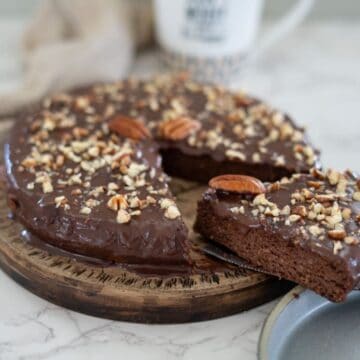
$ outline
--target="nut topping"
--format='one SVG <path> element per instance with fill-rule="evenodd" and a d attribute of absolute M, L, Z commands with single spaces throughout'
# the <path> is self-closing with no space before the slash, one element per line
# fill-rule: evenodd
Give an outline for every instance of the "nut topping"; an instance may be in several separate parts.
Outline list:
<path fill-rule="evenodd" d="M 209 186 L 214 189 L 226 191 L 239 193 L 244 194 L 242 193 L 260 194 L 265 193 L 266 190 L 264 184 L 258 179 L 250 176 L 240 175 L 221 175 L 211 179 L 209 182 Z"/>
<path fill-rule="evenodd" d="M 128 205 L 128 203 L 126 199 L 123 195 L 119 194 L 117 195 L 115 195 L 108 200 L 107 205 L 111 210 L 127 209 Z"/>
<path fill-rule="evenodd" d="M 117 115 L 107 124 L 110 130 L 122 136 L 136 140 L 143 140 L 152 136 L 149 131 L 142 122 L 133 118 L 126 116 L 121 115 Z"/>
<path fill-rule="evenodd" d="M 333 239 L 337 240 L 341 240 L 345 238 L 346 236 L 346 232 L 343 230 L 332 230 L 328 231 L 328 236 Z"/>
<path fill-rule="evenodd" d="M 256 100 L 244 94 L 236 94 L 234 97 L 235 104 L 240 107 L 247 107 L 252 105 L 256 103 Z"/>
<path fill-rule="evenodd" d="M 307 211 L 305 206 L 301 205 L 297 206 L 292 209 L 292 214 L 300 215 L 302 217 L 306 217 L 307 215 Z"/>
<path fill-rule="evenodd" d="M 168 120 L 163 122 L 159 125 L 159 129 L 160 135 L 164 138 L 168 140 L 177 141 L 182 140 L 186 138 L 191 134 L 195 132 L 201 128 L 201 124 L 199 121 L 183 116 L 185 117 L 180 117 L 172 120 Z"/>
<path fill-rule="evenodd" d="M 131 218 L 130 214 L 125 210 L 124 209 L 120 209 L 117 214 L 116 221 L 121 224 L 127 223 L 130 222 Z"/>

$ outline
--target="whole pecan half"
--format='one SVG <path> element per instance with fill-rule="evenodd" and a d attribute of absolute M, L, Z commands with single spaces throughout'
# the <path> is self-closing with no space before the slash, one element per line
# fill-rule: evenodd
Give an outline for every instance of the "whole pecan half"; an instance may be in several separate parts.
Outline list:
<path fill-rule="evenodd" d="M 168 120 L 163 122 L 159 125 L 159 132 L 161 137 L 168 140 L 177 141 L 182 140 L 188 137 L 191 133 L 200 129 L 202 124 L 200 122 L 189 117 L 184 116 L 172 120 Z"/>
<path fill-rule="evenodd" d="M 227 175 L 222 175 L 212 178 L 209 182 L 209 186 L 214 189 L 226 191 L 239 193 L 243 193 L 258 194 L 265 193 L 266 191 L 264 184 L 258 179 L 250 176 L 242 175 L 233 175 L 229 174 Z"/>
<path fill-rule="evenodd" d="M 143 140 L 151 137 L 150 131 L 146 127 L 143 123 L 138 120 L 137 119 L 122 115 L 117 115 L 111 119 L 108 124 L 110 130 L 122 136 L 136 140 Z"/>

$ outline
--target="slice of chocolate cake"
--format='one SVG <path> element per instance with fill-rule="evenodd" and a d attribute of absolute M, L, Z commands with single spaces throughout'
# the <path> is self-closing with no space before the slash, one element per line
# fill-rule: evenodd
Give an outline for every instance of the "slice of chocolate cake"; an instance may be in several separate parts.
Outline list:
<path fill-rule="evenodd" d="M 211 188 L 205 192 L 199 204 L 195 229 L 207 238 L 223 245 L 251 263 L 277 276 L 293 281 L 311 289 L 333 301 L 343 301 L 348 293 L 358 284 L 360 273 L 360 181 L 351 172 L 341 173 L 331 170 L 324 173 L 314 169 L 310 175 L 298 174 L 271 184 L 263 184 L 259 180 L 239 175 L 223 175 L 209 181 Z"/>
<path fill-rule="evenodd" d="M 165 172 L 196 181 L 207 181 L 210 177 L 228 171 L 240 172 L 255 175 L 265 180 L 273 180 L 295 172 L 308 172 L 318 161 L 317 151 L 308 144 L 303 130 L 298 127 L 285 115 L 263 103 L 244 94 L 230 92 L 216 86 L 201 85 L 181 76 L 166 76 L 147 81 L 127 80 L 111 84 L 96 85 L 65 94 L 56 95 L 19 115 L 5 150 L 9 203 L 17 219 L 42 240 L 70 252 L 117 262 L 159 264 L 186 263 L 188 250 L 186 243 L 187 230 L 168 187 Z"/>
<path fill-rule="evenodd" d="M 186 264 L 188 260 L 187 239 L 187 229 L 181 217 L 180 213 L 168 188 L 167 179 L 161 168 L 161 163 L 156 144 L 145 139 L 141 142 L 119 136 L 117 132 L 117 122 L 113 122 L 108 125 L 95 115 L 87 114 L 74 116 L 63 109 L 56 112 L 43 111 L 35 116 L 36 120 L 23 121 L 20 126 L 15 126 L 5 150 L 9 205 L 15 216 L 33 234 L 37 235 L 42 241 L 67 251 L 112 262 L 120 262 L 129 264 L 176 265 Z M 109 126 L 115 130 L 109 132 Z"/>

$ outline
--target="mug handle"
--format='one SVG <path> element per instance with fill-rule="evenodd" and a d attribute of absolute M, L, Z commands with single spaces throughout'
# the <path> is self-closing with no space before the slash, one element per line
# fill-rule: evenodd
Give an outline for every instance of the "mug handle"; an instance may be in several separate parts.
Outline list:
<path fill-rule="evenodd" d="M 308 15 L 314 4 L 314 0 L 298 0 L 290 9 L 286 14 L 281 17 L 269 32 L 265 35 L 260 40 L 258 44 L 249 54 L 246 58 L 246 61 L 253 61 L 257 59 L 260 54 L 261 54 L 280 40 L 284 37 L 291 31 L 297 27 L 306 17 Z"/>

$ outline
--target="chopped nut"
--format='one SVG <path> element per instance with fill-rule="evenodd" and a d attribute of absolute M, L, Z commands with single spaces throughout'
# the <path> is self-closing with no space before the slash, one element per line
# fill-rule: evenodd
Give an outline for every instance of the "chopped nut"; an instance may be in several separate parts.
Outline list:
<path fill-rule="evenodd" d="M 325 174 L 316 168 L 312 168 L 311 171 L 311 175 L 320 180 L 324 180 L 325 178 Z"/>
<path fill-rule="evenodd" d="M 309 211 L 311 212 L 308 212 L 308 219 L 312 220 L 316 218 L 317 217 L 317 213 L 313 211 Z"/>
<path fill-rule="evenodd" d="M 288 217 L 288 218 L 290 222 L 296 222 L 301 219 L 301 216 L 296 214 L 293 214 Z"/>
<path fill-rule="evenodd" d="M 268 192 L 274 192 L 280 190 L 281 186 L 280 182 L 278 181 L 277 181 L 273 183 L 268 186 L 267 189 Z"/>
<path fill-rule="evenodd" d="M 337 185 L 336 192 L 338 194 L 345 194 L 347 185 L 348 185 L 348 182 L 343 176 L 339 181 Z"/>
<path fill-rule="evenodd" d="M 352 212 L 350 208 L 346 208 L 344 209 L 343 209 L 342 213 L 342 217 L 346 220 L 350 219 L 351 215 Z"/>
<path fill-rule="evenodd" d="M 327 176 L 329 181 L 331 185 L 335 185 L 339 182 L 341 175 L 340 173 L 334 170 L 330 169 L 327 173 Z"/>
<path fill-rule="evenodd" d="M 165 213 L 165 217 L 171 219 L 175 219 L 181 215 L 176 205 L 170 205 L 170 206 L 166 208 Z"/>
<path fill-rule="evenodd" d="M 251 212 L 254 217 L 257 217 L 259 213 L 259 210 L 257 209 L 253 209 Z"/>
<path fill-rule="evenodd" d="M 278 217 L 280 214 L 280 209 L 276 208 L 274 208 L 270 210 L 270 215 L 272 215 L 274 217 Z"/>
<path fill-rule="evenodd" d="M 119 186 L 115 183 L 112 182 L 108 184 L 108 190 L 118 190 L 119 188 Z"/>
<path fill-rule="evenodd" d="M 253 153 L 252 157 L 252 161 L 256 163 L 259 163 L 261 160 L 260 154 L 258 153 Z"/>
<path fill-rule="evenodd" d="M 36 187 L 35 186 L 34 182 L 31 182 L 27 184 L 27 188 L 28 190 L 32 190 Z"/>
<path fill-rule="evenodd" d="M 98 186 L 94 188 L 89 192 L 89 196 L 95 196 L 93 197 L 97 198 L 102 194 L 105 192 L 104 187 L 102 186 Z"/>
<path fill-rule="evenodd" d="M 230 211 L 235 214 L 244 214 L 245 212 L 244 206 L 239 206 L 241 207 L 234 207 L 230 208 Z"/>
<path fill-rule="evenodd" d="M 319 227 L 318 225 L 312 225 L 308 227 L 309 232 L 313 235 L 316 236 L 322 235 L 320 234 L 324 233 L 324 229 Z"/>
<path fill-rule="evenodd" d="M 44 183 L 43 181 L 42 188 L 44 193 L 49 193 L 53 192 L 53 187 L 50 181 L 45 181 Z"/>
<path fill-rule="evenodd" d="M 124 209 L 120 209 L 119 211 L 118 209 L 116 221 L 121 224 L 127 223 L 130 222 L 131 218 L 130 214 L 125 210 Z"/>
<path fill-rule="evenodd" d="M 281 211 L 280 214 L 282 215 L 286 215 L 284 216 L 290 215 L 291 209 L 289 205 L 285 205 Z"/>
<path fill-rule="evenodd" d="M 81 208 L 80 213 L 83 214 L 87 215 L 91 213 L 91 208 L 90 208 L 86 206 L 85 206 Z"/>
<path fill-rule="evenodd" d="M 300 193 L 298 192 L 296 192 L 292 194 L 291 195 L 292 200 L 293 200 L 295 201 L 291 203 L 293 204 L 297 201 L 303 201 L 304 199 Z"/>
<path fill-rule="evenodd" d="M 333 239 L 340 240 L 344 239 L 346 236 L 346 232 L 343 230 L 331 230 L 329 231 L 328 232 L 328 236 Z"/>
<path fill-rule="evenodd" d="M 58 167 L 62 167 L 64 164 L 65 159 L 63 155 L 59 154 L 58 156 L 57 154 L 56 160 L 55 162 Z"/>
<path fill-rule="evenodd" d="M 306 199 L 308 200 L 313 198 L 314 196 L 313 192 L 309 191 L 308 189 L 304 188 L 303 190 L 302 188 L 302 193 L 305 198 Z"/>
<path fill-rule="evenodd" d="M 246 155 L 243 153 L 239 151 L 229 149 L 229 150 L 226 151 L 225 155 L 230 158 L 235 158 L 239 159 L 243 161 L 246 161 Z"/>
<path fill-rule="evenodd" d="M 120 194 L 113 196 L 109 199 L 106 206 L 112 210 L 116 211 L 120 209 L 127 209 L 128 207 L 128 203 L 126 199 L 123 195 Z"/>
<path fill-rule="evenodd" d="M 306 217 L 307 215 L 307 210 L 305 206 L 299 205 L 301 206 L 297 206 L 293 208 L 291 212 L 293 213 L 291 214 L 296 214 L 301 216 L 302 217 Z"/>
<path fill-rule="evenodd" d="M 65 196 L 57 196 L 59 197 L 55 197 L 54 202 L 55 200 L 56 208 L 57 208 L 61 206 L 64 206 L 67 202 L 67 200 Z"/>
<path fill-rule="evenodd" d="M 315 194 L 315 199 L 321 203 L 330 202 L 336 201 L 334 200 L 336 199 L 334 195 L 330 194 L 317 194 L 316 196 Z"/>
<path fill-rule="evenodd" d="M 141 203 L 139 198 L 138 197 L 134 197 L 130 199 L 129 204 L 130 208 L 134 208 L 139 207 Z"/>
<path fill-rule="evenodd" d="M 333 248 L 333 252 L 335 255 L 339 253 L 343 248 L 343 244 L 342 246 L 341 241 L 335 241 L 334 244 Z"/>
<path fill-rule="evenodd" d="M 85 203 L 86 206 L 90 208 L 93 208 L 99 205 L 101 203 L 98 200 L 94 199 L 90 198 L 92 199 L 88 199 Z"/>
<path fill-rule="evenodd" d="M 28 169 L 30 168 L 34 168 L 37 164 L 35 160 L 36 159 L 31 158 L 27 158 L 21 162 L 22 166 Z"/>
<path fill-rule="evenodd" d="M 285 157 L 282 155 L 280 155 L 276 157 L 275 161 L 275 165 L 278 166 L 284 166 L 285 164 Z"/>
<path fill-rule="evenodd" d="M 71 195 L 77 196 L 75 195 L 81 195 L 82 194 L 82 190 L 78 188 L 77 189 L 73 189 L 71 192 Z"/>
<path fill-rule="evenodd" d="M 160 207 L 163 209 L 166 209 L 175 203 L 174 202 L 172 199 L 164 198 L 159 200 Z"/>
<path fill-rule="evenodd" d="M 315 203 L 313 207 L 313 211 L 317 214 L 321 213 L 324 209 L 324 206 L 323 205 L 319 203 Z"/>
<path fill-rule="evenodd" d="M 331 216 L 327 216 L 326 219 L 327 223 L 331 226 L 335 226 L 336 224 L 341 222 L 342 221 L 342 217 L 341 214 L 342 213 Z"/>
<path fill-rule="evenodd" d="M 138 164 L 134 162 L 132 162 L 129 166 L 127 174 L 131 177 L 133 177 L 133 178 L 137 176 L 141 173 L 147 169 L 147 166 L 143 164 Z"/>
<path fill-rule="evenodd" d="M 80 139 L 80 138 L 88 135 L 89 133 L 89 131 L 85 128 L 75 127 L 72 132 L 76 139 Z"/>
<path fill-rule="evenodd" d="M 254 198 L 253 203 L 255 205 L 266 205 L 268 204 L 268 200 L 266 199 L 265 194 L 262 194 L 264 193 L 258 195 Z"/>
<path fill-rule="evenodd" d="M 75 105 L 78 109 L 83 110 L 87 108 L 90 104 L 89 99 L 87 97 L 81 96 L 75 100 Z"/>
<path fill-rule="evenodd" d="M 156 203 L 156 199 L 151 196 L 148 195 L 146 198 L 146 201 L 150 204 L 155 204 Z"/>
<path fill-rule="evenodd" d="M 308 181 L 307 184 L 308 186 L 313 188 L 318 189 L 322 186 L 323 186 L 324 183 L 320 181 Z"/>
<path fill-rule="evenodd" d="M 94 147 L 89 148 L 88 151 L 89 155 L 91 155 L 93 157 L 98 157 L 100 153 L 100 151 L 99 147 L 94 146 Z"/>
<path fill-rule="evenodd" d="M 358 192 L 354 192 L 353 195 L 353 199 L 356 201 L 360 201 L 360 191 L 356 191 Z"/>
<path fill-rule="evenodd" d="M 355 245 L 359 244 L 359 239 L 356 238 L 352 236 L 347 236 L 344 238 L 344 242 L 348 245 Z"/>

